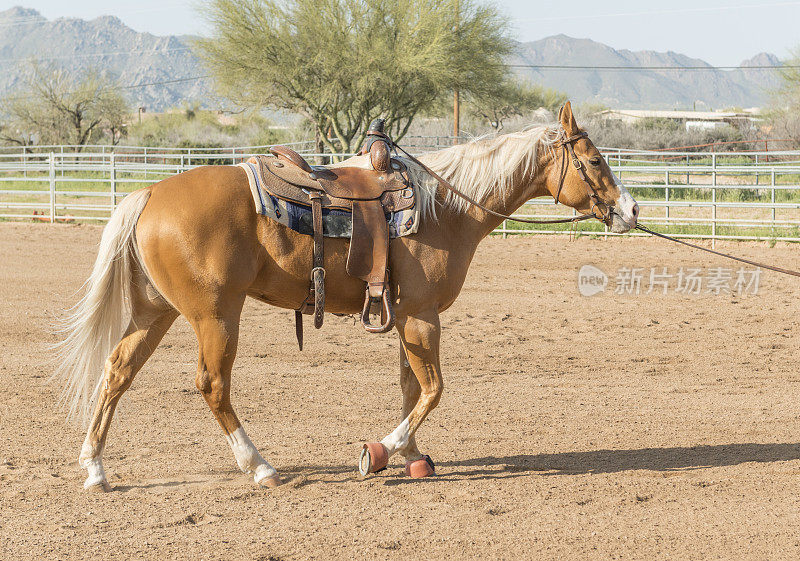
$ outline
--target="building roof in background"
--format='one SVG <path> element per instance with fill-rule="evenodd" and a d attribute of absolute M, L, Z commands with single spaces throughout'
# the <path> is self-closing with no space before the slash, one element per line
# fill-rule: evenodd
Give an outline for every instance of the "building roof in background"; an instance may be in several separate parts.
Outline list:
<path fill-rule="evenodd" d="M 598 112 L 598 115 L 608 118 L 616 118 L 629 121 L 647 118 L 659 118 L 690 121 L 727 121 L 741 119 L 752 119 L 760 116 L 760 108 L 754 107 L 736 111 L 691 111 L 618 109 L 611 109 Z"/>

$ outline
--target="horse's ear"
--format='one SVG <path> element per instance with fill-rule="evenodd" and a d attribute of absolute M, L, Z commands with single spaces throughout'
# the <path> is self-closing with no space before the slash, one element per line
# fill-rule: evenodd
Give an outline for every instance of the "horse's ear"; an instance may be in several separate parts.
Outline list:
<path fill-rule="evenodd" d="M 565 131 L 569 134 L 574 134 L 578 132 L 578 127 L 573 114 L 570 101 L 566 101 L 559 113 L 559 120 Z"/>

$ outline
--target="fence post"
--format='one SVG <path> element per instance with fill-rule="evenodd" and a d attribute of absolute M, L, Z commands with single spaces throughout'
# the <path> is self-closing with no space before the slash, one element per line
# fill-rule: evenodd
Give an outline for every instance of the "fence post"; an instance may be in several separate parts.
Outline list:
<path fill-rule="evenodd" d="M 50 202 L 50 215 L 51 223 L 55 223 L 56 209 L 56 203 L 55 199 L 56 195 L 55 186 L 55 156 L 53 152 L 50 152 L 49 157 L 49 180 Z"/>
<path fill-rule="evenodd" d="M 772 207 L 771 212 L 772 226 L 774 230 L 775 225 L 774 223 L 776 219 L 776 211 L 775 204 L 776 200 L 775 183 L 775 170 L 774 167 L 771 171 L 771 199 Z"/>
<path fill-rule="evenodd" d="M 712 156 L 712 249 L 716 248 L 715 247 L 716 236 L 717 216 L 716 196 L 717 176 L 717 157 L 715 152 Z"/>
<path fill-rule="evenodd" d="M 690 157 L 687 153 L 686 158 L 686 164 L 687 168 L 686 175 L 686 182 L 687 188 L 690 184 L 690 172 L 689 168 L 690 164 Z"/>
<path fill-rule="evenodd" d="M 669 197 L 669 172 L 668 169 L 665 173 L 665 216 L 668 220 L 670 216 Z"/>
<path fill-rule="evenodd" d="M 759 184 L 759 175 L 758 171 L 759 159 L 759 155 L 755 153 L 756 176 L 756 178 L 755 185 L 758 186 Z"/>
<path fill-rule="evenodd" d="M 115 154 L 111 152 L 110 157 L 110 173 L 111 195 L 111 208 L 112 214 L 116 207 L 116 200 L 117 186 L 116 175 L 115 158 Z"/>
<path fill-rule="evenodd" d="M 506 239 L 507 237 L 508 220 L 503 220 L 502 226 L 503 230 L 502 235 L 502 239 Z"/>

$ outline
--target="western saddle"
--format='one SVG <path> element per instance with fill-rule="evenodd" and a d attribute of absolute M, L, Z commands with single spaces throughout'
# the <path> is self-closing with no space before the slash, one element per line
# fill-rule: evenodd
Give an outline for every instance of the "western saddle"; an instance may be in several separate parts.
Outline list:
<path fill-rule="evenodd" d="M 347 274 L 366 281 L 366 293 L 361 315 L 361 323 L 367 331 L 373 333 L 385 333 L 393 327 L 395 319 L 391 301 L 388 264 L 389 235 L 386 215 L 413 207 L 415 203 L 415 195 L 408 178 L 406 164 L 390 156 L 392 141 L 384 131 L 384 119 L 377 119 L 371 124 L 359 155 L 369 154 L 372 168 L 310 166 L 300 154 L 285 146 L 272 147 L 271 152 L 275 157 L 256 156 L 247 161 L 258 165 L 265 190 L 276 198 L 311 208 L 314 245 L 309 295 L 295 314 L 298 343 L 301 349 L 303 336 L 302 314 L 314 314 L 314 324 L 316 328 L 322 327 L 325 301 L 324 281 L 325 277 L 323 243 L 324 236 L 323 209 L 345 210 L 352 213 L 352 230 L 346 268 Z M 380 307 L 381 325 L 373 325 L 369 319 L 372 306 Z"/>

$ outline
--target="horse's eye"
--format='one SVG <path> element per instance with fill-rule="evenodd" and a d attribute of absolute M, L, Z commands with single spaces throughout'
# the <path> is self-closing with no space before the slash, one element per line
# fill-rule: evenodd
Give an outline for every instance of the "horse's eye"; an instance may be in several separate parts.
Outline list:
<path fill-rule="evenodd" d="M 598 167 L 601 165 L 602 159 L 599 157 L 594 157 L 589 160 L 589 161 L 593 166 Z"/>

